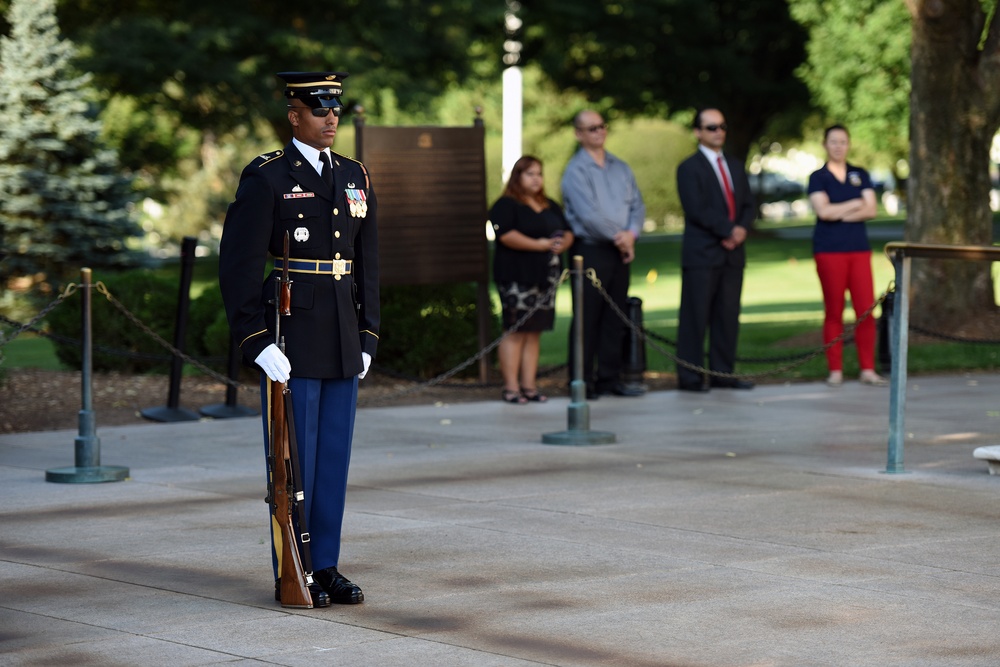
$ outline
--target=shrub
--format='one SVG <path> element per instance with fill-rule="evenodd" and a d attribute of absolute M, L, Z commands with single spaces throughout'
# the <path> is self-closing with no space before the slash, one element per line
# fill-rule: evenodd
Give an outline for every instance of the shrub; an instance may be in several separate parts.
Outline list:
<path fill-rule="evenodd" d="M 169 351 L 164 348 L 95 289 L 91 297 L 92 306 L 91 311 L 93 346 L 93 367 L 95 371 L 117 371 L 129 373 L 163 372 L 169 369 Z M 100 279 L 110 294 L 141 322 L 169 342 L 173 340 L 178 290 L 177 281 L 163 277 L 146 270 L 135 270 Z M 48 320 L 52 334 L 78 341 L 83 339 L 79 298 L 63 304 L 49 315 Z M 82 346 L 68 343 L 58 343 L 57 354 L 61 362 L 71 368 L 78 369 L 82 363 Z"/>
<path fill-rule="evenodd" d="M 377 359 L 379 366 L 409 377 L 431 378 L 453 368 L 479 351 L 477 301 L 477 285 L 473 283 L 420 286 L 386 286 L 381 289 L 381 329 Z M 490 341 L 500 334 L 499 320 L 490 301 L 490 329 L 487 334 Z M 461 374 L 468 375 L 477 371 L 477 365 L 473 364 Z"/>
<path fill-rule="evenodd" d="M 220 289 L 216 281 L 202 291 L 196 299 L 192 300 L 189 311 L 189 318 L 186 333 L 186 352 L 194 357 L 203 358 L 212 368 L 225 369 L 229 351 L 229 330 Z"/>

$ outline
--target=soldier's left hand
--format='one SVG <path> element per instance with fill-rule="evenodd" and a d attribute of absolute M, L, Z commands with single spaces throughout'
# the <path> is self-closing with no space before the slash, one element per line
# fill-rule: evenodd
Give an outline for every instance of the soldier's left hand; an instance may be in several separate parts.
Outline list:
<path fill-rule="evenodd" d="M 364 379 L 370 367 L 371 362 L 372 358 L 370 354 L 366 352 L 362 352 L 363 370 L 358 376 L 359 379 Z"/>

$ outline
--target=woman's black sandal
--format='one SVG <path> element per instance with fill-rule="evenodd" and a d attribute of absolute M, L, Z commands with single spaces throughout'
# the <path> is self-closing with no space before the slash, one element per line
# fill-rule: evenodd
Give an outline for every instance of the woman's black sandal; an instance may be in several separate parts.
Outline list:
<path fill-rule="evenodd" d="M 501 396 L 504 402 L 514 404 L 523 404 L 527 403 L 529 399 L 522 394 L 516 391 L 504 389 Z"/>
<path fill-rule="evenodd" d="M 528 402 L 536 402 L 543 403 L 548 401 L 548 397 L 540 393 L 536 390 L 529 391 L 522 389 L 521 392 L 521 396 Z"/>

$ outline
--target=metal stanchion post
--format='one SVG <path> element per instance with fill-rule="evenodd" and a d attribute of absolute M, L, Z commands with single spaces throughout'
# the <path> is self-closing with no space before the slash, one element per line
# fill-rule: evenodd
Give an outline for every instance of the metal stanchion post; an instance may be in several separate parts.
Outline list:
<path fill-rule="evenodd" d="M 909 313 L 909 285 L 912 260 L 902 251 L 897 251 L 893 259 L 896 283 L 896 295 L 893 310 L 893 322 L 891 330 L 891 365 L 890 386 L 889 431 L 886 473 L 904 473 L 903 458 L 905 434 L 904 424 L 907 376 Z"/>
<path fill-rule="evenodd" d="M 576 254 L 573 258 L 573 281 L 574 301 L 573 330 L 574 343 L 573 366 L 573 377 L 570 387 L 570 402 L 567 415 L 568 429 L 565 431 L 542 434 L 543 444 L 570 445 L 590 445 L 614 443 L 616 438 L 614 433 L 589 430 L 590 413 L 586 398 L 586 382 L 584 378 L 583 355 L 583 257 Z"/>
<path fill-rule="evenodd" d="M 130 470 L 126 467 L 100 465 L 100 439 L 96 433 L 96 421 L 92 403 L 92 334 L 91 291 L 92 277 L 90 268 L 81 268 L 82 326 L 81 393 L 81 409 L 78 416 L 78 436 L 75 440 L 75 466 L 71 467 L 51 469 L 46 471 L 46 481 L 61 483 L 87 483 L 121 481 L 128 477 Z"/>

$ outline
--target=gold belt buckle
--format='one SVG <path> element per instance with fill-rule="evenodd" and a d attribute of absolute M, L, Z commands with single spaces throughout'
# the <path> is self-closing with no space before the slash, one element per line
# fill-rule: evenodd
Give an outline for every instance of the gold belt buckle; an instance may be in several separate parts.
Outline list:
<path fill-rule="evenodd" d="M 340 259 L 338 260 L 332 260 L 332 273 L 337 276 L 345 275 L 347 272 L 346 263 L 347 265 L 347 260 Z"/>

